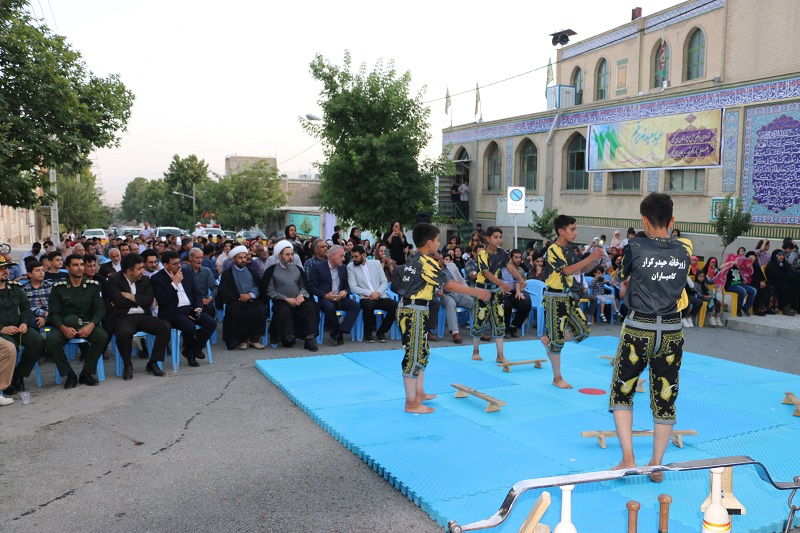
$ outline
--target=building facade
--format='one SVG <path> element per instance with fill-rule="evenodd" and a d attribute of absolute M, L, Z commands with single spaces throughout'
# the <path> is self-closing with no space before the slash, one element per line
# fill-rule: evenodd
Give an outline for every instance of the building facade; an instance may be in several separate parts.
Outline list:
<path fill-rule="evenodd" d="M 741 198 L 750 209 L 755 228 L 740 242 L 751 249 L 755 239 L 765 237 L 779 241 L 785 236 L 800 237 L 800 58 L 791 45 L 780 45 L 782 37 L 788 42 L 800 22 L 800 4 L 793 0 L 691 0 L 557 50 L 556 83 L 575 87 L 575 104 L 521 117 L 443 129 L 443 145 L 448 146 L 461 178 L 470 178 L 470 216 L 474 221 L 492 225 L 497 218 L 498 198 L 505 197 L 506 186 L 524 185 L 528 195 L 541 197 L 544 207 L 577 217 L 581 243 L 616 229 L 642 228 L 638 208 L 641 199 L 651 191 L 667 192 L 674 197 L 676 227 L 690 237 L 701 255 L 717 255 L 722 247 L 713 227 L 713 212 L 729 194 Z M 721 122 L 714 132 L 720 161 L 706 168 L 658 167 L 627 171 L 592 171 L 588 163 L 589 127 L 614 123 L 628 123 L 666 117 L 683 117 L 690 121 L 701 114 L 717 112 Z M 525 228 L 520 235 L 530 238 L 538 237 Z"/>

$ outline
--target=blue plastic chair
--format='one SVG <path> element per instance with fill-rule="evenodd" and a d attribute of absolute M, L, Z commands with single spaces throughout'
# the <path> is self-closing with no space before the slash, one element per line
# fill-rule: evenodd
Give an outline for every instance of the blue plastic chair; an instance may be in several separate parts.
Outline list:
<path fill-rule="evenodd" d="M 441 338 L 443 338 L 444 334 L 446 318 L 446 312 L 444 306 L 440 305 L 439 313 L 438 318 L 438 326 L 437 335 Z M 456 308 L 457 315 L 461 315 L 463 313 L 467 313 L 469 325 L 470 329 L 472 326 L 473 316 L 469 309 L 461 307 Z"/>
<path fill-rule="evenodd" d="M 377 309 L 373 311 L 376 318 L 376 330 L 380 328 L 383 320 L 387 317 L 388 313 L 382 310 Z M 359 328 L 358 337 L 358 342 L 363 342 L 364 335 L 365 333 L 364 328 L 363 313 L 357 320 L 357 324 Z M 391 340 L 399 339 L 399 328 L 395 322 L 389 332 Z M 353 297 L 360 303 L 361 297 L 354 294 Z M 387 297 L 396 301 L 392 296 L 389 296 L 387 291 Z M 392 293 L 396 296 L 396 294 Z"/>
<path fill-rule="evenodd" d="M 116 335 L 114 334 L 111 339 L 111 343 L 116 363 L 116 375 L 121 377 L 123 369 L 123 361 L 116 343 Z M 152 352 L 155 340 L 155 336 L 145 332 L 139 331 L 134 334 L 134 338 L 144 338 L 148 352 L 152 357 Z M 163 365 L 159 362 L 159 368 L 163 369 Z M 132 349 L 132 356 L 134 352 L 135 348 Z"/>
<path fill-rule="evenodd" d="M 39 365 L 38 360 L 34 366 L 35 376 L 36 374 L 37 385 L 40 389 L 42 387 L 42 383 Z M 24 351 L 24 346 L 19 346 L 16 364 L 18 365 L 21 360 L 22 354 Z"/>
<path fill-rule="evenodd" d="M 322 344 L 324 339 L 324 327 L 325 317 L 324 313 L 320 310 L 319 329 L 319 333 L 317 339 L 317 344 Z M 359 329 L 363 327 L 363 319 L 361 322 L 361 326 L 359 326 L 359 318 L 357 318 L 351 331 L 351 340 L 354 342 L 358 340 L 359 334 Z M 341 318 L 342 316 L 346 315 L 347 311 L 337 310 L 336 313 L 337 318 Z M 315 301 L 319 301 L 316 295 L 314 295 Z M 361 310 L 359 306 L 358 314 L 361 315 Z M 350 295 L 351 298 L 356 295 Z"/>
<path fill-rule="evenodd" d="M 178 371 L 180 367 L 180 361 L 181 355 L 180 350 L 181 334 L 181 330 L 173 328 L 171 331 L 171 349 L 172 365 L 173 371 Z M 211 340 L 209 339 L 206 344 L 208 364 L 212 364 L 213 360 L 211 344 Z M 195 329 L 200 329 L 198 325 Z M 150 351 L 153 348 L 149 347 Z"/>
<path fill-rule="evenodd" d="M 534 316 L 535 316 L 537 323 L 537 334 L 540 338 L 544 334 L 545 316 L 543 302 L 543 292 L 545 287 L 545 283 L 539 280 L 527 280 L 525 291 L 530 294 L 532 307 L 529 322 L 532 327 Z"/>

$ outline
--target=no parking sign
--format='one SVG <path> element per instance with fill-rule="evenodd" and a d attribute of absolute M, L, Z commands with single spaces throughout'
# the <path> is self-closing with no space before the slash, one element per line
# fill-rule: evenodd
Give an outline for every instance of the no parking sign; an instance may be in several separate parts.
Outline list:
<path fill-rule="evenodd" d="M 525 187 L 507 187 L 507 212 L 510 214 L 525 214 Z"/>

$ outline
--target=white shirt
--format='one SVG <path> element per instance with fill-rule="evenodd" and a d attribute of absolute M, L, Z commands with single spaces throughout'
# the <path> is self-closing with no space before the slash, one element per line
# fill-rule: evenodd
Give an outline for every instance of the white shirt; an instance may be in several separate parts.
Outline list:
<path fill-rule="evenodd" d="M 374 288 L 366 262 L 364 262 L 360 267 L 367 283 L 368 289 L 369 287 L 370 292 L 376 292 Z"/>
<path fill-rule="evenodd" d="M 128 314 L 143 314 L 145 313 L 142 307 L 138 306 L 134 308 L 130 308 L 128 311 Z M 130 289 L 131 294 L 135 296 L 136 294 L 136 287 L 134 282 L 130 282 L 126 276 L 126 281 L 128 281 L 131 291 Z"/>
<path fill-rule="evenodd" d="M 171 283 L 176 290 L 178 294 L 178 307 L 191 306 L 191 302 L 188 297 L 182 284 L 183 283 Z"/>
<path fill-rule="evenodd" d="M 469 199 L 469 186 L 466 184 L 461 184 L 458 189 L 460 193 L 460 200 L 463 201 L 468 201 Z"/>
<path fill-rule="evenodd" d="M 112 265 L 113 269 L 117 272 L 120 272 L 121 270 L 121 261 L 118 263 L 113 263 L 112 261 Z M 135 295 L 135 292 L 134 293 Z"/>

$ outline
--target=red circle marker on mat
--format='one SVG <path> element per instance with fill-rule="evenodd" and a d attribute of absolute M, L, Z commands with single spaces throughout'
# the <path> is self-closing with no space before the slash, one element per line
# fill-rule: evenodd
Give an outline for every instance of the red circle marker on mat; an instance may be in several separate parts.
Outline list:
<path fill-rule="evenodd" d="M 593 395 L 602 395 L 606 394 L 606 391 L 602 390 L 603 389 L 591 388 L 583 388 L 578 391 L 579 392 L 584 394 Z"/>

